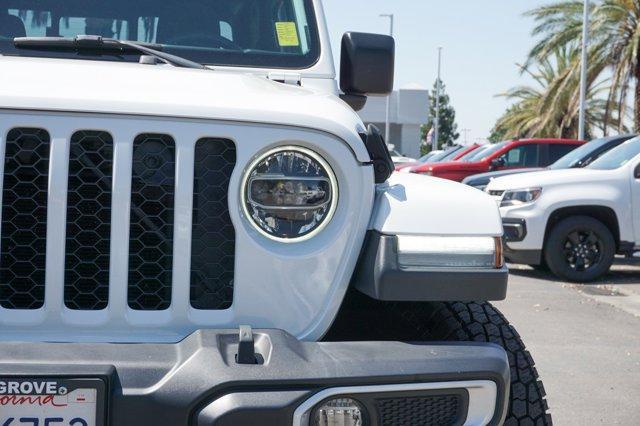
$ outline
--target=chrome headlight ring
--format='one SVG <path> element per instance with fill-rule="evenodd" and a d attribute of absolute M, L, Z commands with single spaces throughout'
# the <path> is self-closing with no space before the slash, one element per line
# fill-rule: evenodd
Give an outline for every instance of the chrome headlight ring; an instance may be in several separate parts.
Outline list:
<path fill-rule="evenodd" d="M 241 199 L 242 209 L 249 223 L 263 236 L 271 240 L 286 243 L 295 243 L 309 240 L 322 231 L 330 222 L 337 208 L 338 196 L 338 186 L 335 174 L 326 160 L 316 152 L 300 146 L 287 145 L 274 148 L 258 156 L 245 170 L 241 184 Z"/>

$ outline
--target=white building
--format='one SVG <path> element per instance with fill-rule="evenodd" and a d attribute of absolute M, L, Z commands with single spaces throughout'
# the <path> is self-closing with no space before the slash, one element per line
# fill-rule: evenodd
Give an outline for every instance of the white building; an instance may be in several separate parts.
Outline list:
<path fill-rule="evenodd" d="M 429 110 L 429 97 L 428 90 L 416 84 L 412 84 L 401 88 L 391 95 L 390 136 L 388 143 L 395 145 L 396 151 L 413 158 L 418 158 L 420 155 L 421 133 L 420 129 L 422 124 L 427 122 Z M 363 121 L 367 124 L 371 123 L 377 126 L 384 135 L 385 131 L 386 109 L 386 97 L 370 97 L 365 107 L 359 113 Z"/>

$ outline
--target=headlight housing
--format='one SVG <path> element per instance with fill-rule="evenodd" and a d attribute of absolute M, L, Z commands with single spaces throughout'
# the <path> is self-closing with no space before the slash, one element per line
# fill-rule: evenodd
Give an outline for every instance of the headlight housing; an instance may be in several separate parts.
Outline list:
<path fill-rule="evenodd" d="M 515 190 L 509 190 L 504 193 L 501 202 L 501 207 L 515 206 L 520 205 L 531 203 L 536 201 L 540 196 L 542 192 L 542 188 L 539 187 L 535 188 L 531 188 Z"/>
<path fill-rule="evenodd" d="M 330 221 L 335 211 L 338 197 L 338 187 L 334 172 L 322 157 L 309 149 L 295 146 L 285 146 L 269 151 L 254 161 L 249 167 L 243 178 L 243 207 L 246 215 L 256 230 L 270 239 L 285 242 L 299 242 L 310 238 L 322 230 Z"/>

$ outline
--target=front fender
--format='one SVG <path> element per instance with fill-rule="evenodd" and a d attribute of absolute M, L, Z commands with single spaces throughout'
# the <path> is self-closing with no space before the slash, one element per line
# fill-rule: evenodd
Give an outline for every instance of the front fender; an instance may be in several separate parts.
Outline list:
<path fill-rule="evenodd" d="M 494 200 L 485 193 L 471 187 L 456 182 L 414 174 L 394 173 L 386 183 L 378 186 L 374 208 L 368 229 L 389 235 L 475 236 L 501 236 L 503 231 L 499 210 Z"/>

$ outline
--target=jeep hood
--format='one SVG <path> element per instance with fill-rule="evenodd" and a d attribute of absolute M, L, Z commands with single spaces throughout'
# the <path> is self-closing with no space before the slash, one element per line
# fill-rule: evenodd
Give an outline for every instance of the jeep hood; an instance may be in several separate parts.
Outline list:
<path fill-rule="evenodd" d="M 368 161 L 369 157 L 358 135 L 365 129 L 360 119 L 351 108 L 335 95 L 271 81 L 263 77 L 226 71 L 188 69 L 162 65 L 143 65 L 135 63 L 38 58 L 0 57 L 0 109 L 12 109 L 121 114 L 223 120 L 286 125 L 313 129 L 330 133 L 350 143 L 359 161 Z"/>
<path fill-rule="evenodd" d="M 611 171 L 605 170 L 579 169 L 564 169 L 560 170 L 548 170 L 536 172 L 512 175 L 497 178 L 491 181 L 487 187 L 487 190 L 501 190 L 519 189 L 535 187 L 547 187 L 551 186 L 573 184 L 577 183 L 585 186 L 591 183 L 600 183 L 612 175 Z"/>

